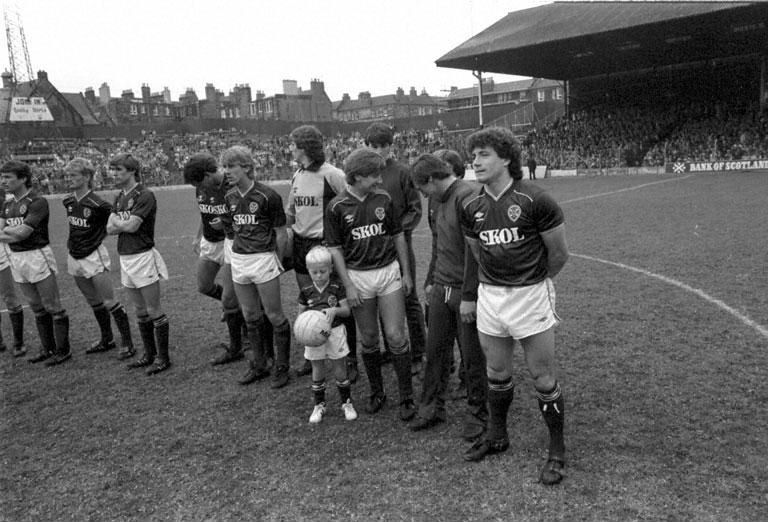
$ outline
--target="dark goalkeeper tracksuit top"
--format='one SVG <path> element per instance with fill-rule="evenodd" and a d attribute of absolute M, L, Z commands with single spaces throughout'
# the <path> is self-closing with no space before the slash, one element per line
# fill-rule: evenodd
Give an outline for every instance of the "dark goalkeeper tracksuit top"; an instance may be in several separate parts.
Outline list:
<path fill-rule="evenodd" d="M 429 200 L 428 220 L 432 233 L 432 255 L 428 272 L 425 281 L 425 285 L 438 284 L 462 290 L 462 301 L 477 301 L 478 269 L 476 261 L 465 244 L 465 240 L 459 218 L 465 200 L 476 193 L 476 189 L 462 179 L 457 179 L 442 196 L 433 195 Z"/>

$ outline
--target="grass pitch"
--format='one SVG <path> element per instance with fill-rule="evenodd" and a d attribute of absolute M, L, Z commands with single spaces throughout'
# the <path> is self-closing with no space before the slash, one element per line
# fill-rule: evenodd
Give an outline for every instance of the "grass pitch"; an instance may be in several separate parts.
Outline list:
<path fill-rule="evenodd" d="M 535 482 L 546 453 L 546 430 L 519 352 L 516 395 L 510 415 L 511 449 L 474 465 L 461 460 L 466 445 L 459 437 L 462 402 L 451 402 L 449 422 L 427 432 L 411 433 L 399 420 L 392 402 L 375 417 L 363 413 L 355 423 L 344 422 L 335 391 L 329 386 L 329 413 L 318 427 L 307 424 L 312 405 L 309 378 L 294 378 L 286 389 L 272 391 L 265 382 L 242 388 L 235 381 L 245 370 L 244 362 L 213 368 L 208 364 L 226 333 L 217 303 L 196 293 L 194 254 L 190 243 L 199 223 L 192 190 L 158 191 L 157 244 L 172 274 L 163 285 L 163 302 L 171 322 L 173 369 L 155 377 L 129 371 L 109 353 L 86 356 L 83 349 L 99 334 L 90 310 L 65 272 L 58 279 L 72 324 L 73 361 L 51 369 L 0 354 L 0 520 L 541 520 L 759 520 L 765 517 L 768 422 L 766 380 L 768 338 L 758 328 L 768 326 L 768 209 L 768 173 L 740 173 L 538 180 L 564 207 L 572 258 L 556 282 L 561 325 L 557 332 L 558 356 L 566 404 L 566 440 L 569 451 L 569 475 L 562 485 L 548 489 Z M 60 267 L 65 267 L 66 226 L 61 201 L 52 201 L 52 241 Z M 414 237 L 420 290 L 429 258 L 429 233 L 424 219 Z M 291 272 L 282 277 L 283 300 L 290 318 L 296 316 L 296 284 Z M 28 347 L 36 350 L 37 337 L 32 316 L 25 316 Z M 360 412 L 368 384 L 363 376 L 352 391 Z M 386 367 L 387 388 L 393 401 L 397 395 L 392 372 Z M 115 263 L 115 240 L 106 240 Z"/>

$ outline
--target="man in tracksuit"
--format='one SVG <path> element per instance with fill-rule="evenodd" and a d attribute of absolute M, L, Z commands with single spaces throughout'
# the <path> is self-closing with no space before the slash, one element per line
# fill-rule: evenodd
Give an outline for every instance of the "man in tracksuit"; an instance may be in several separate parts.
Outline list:
<path fill-rule="evenodd" d="M 474 441 L 482 435 L 487 421 L 485 359 L 480 346 L 474 314 L 478 283 L 477 262 L 466 247 L 459 221 L 460 212 L 466 199 L 473 196 L 476 191 L 469 183 L 457 178 L 452 167 L 435 154 L 421 154 L 412 166 L 411 173 L 414 184 L 429 200 L 429 224 L 433 235 L 431 260 L 425 286 L 429 309 L 425 367 L 422 394 L 416 419 L 410 426 L 415 431 L 426 429 L 446 420 L 445 405 L 454 339 L 458 339 L 466 372 L 468 410 L 462 435 L 467 441 Z"/>

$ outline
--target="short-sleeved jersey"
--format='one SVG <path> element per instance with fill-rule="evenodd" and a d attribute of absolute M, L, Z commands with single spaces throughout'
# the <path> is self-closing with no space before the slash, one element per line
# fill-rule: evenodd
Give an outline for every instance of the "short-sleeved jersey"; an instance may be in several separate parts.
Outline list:
<path fill-rule="evenodd" d="M 460 219 L 464 233 L 469 238 L 478 240 L 480 250 L 479 261 L 479 282 L 487 284 L 501 286 L 525 286 L 538 283 L 547 277 L 547 252 L 541 234 L 564 223 L 563 211 L 551 196 L 535 185 L 522 180 L 517 180 L 509 184 L 498 197 L 491 196 L 483 187 L 475 197 L 466 199 Z"/>
<path fill-rule="evenodd" d="M 134 188 L 127 192 L 120 191 L 116 197 L 113 210 L 121 219 L 126 220 L 135 215 L 143 220 L 135 233 L 122 232 L 118 235 L 117 250 L 120 255 L 128 255 L 140 253 L 147 251 L 154 247 L 154 231 L 157 208 L 156 200 L 152 191 L 138 183 Z"/>
<path fill-rule="evenodd" d="M 346 298 L 346 291 L 342 283 L 335 279 L 331 279 L 324 289 L 320 289 L 313 283 L 300 289 L 298 302 L 309 310 L 321 311 L 330 308 L 337 307 L 342 300 Z M 342 324 L 342 318 L 335 317 L 331 326 L 335 327 Z"/>
<path fill-rule="evenodd" d="M 69 195 L 62 201 L 67 213 L 69 228 L 69 235 L 67 244 L 70 255 L 75 259 L 81 259 L 86 257 L 99 247 L 107 234 L 106 225 L 112 210 L 111 205 L 89 190 L 80 200 L 73 194 Z"/>
<path fill-rule="evenodd" d="M 205 239 L 210 242 L 217 242 L 222 241 L 225 237 L 225 230 L 215 230 L 210 223 L 213 219 L 223 217 L 227 212 L 227 208 L 225 200 L 226 191 L 226 179 L 219 183 L 208 177 L 206 177 L 196 188 L 196 197 L 201 218 L 202 228 L 202 234 Z"/>
<path fill-rule="evenodd" d="M 398 258 L 393 237 L 402 232 L 402 226 L 394 211 L 391 198 L 387 192 L 378 188 L 368 194 L 362 199 L 346 190 L 333 199 L 326 210 L 325 227 L 326 242 L 329 247 L 341 247 L 347 268 L 359 270 L 369 270 L 385 267 Z"/>
<path fill-rule="evenodd" d="M 317 171 L 301 169 L 294 174 L 287 200 L 286 215 L 295 218 L 292 228 L 295 234 L 304 238 L 324 239 L 324 212 L 331 200 L 346 188 L 345 174 L 341 170 L 327 163 L 323 163 Z"/>
<path fill-rule="evenodd" d="M 49 206 L 46 199 L 33 190 L 29 190 L 25 195 L 18 199 L 14 196 L 4 202 L 3 216 L 7 227 L 25 225 L 32 227 L 32 233 L 26 238 L 20 241 L 7 244 L 12 252 L 23 252 L 42 248 L 49 244 L 48 226 L 49 220 Z"/>
<path fill-rule="evenodd" d="M 226 193 L 226 201 L 234 233 L 233 252 L 240 254 L 250 254 L 276 251 L 276 235 L 275 228 L 286 226 L 286 219 L 282 199 L 278 193 L 262 183 L 254 182 L 245 194 L 241 194 L 237 186 Z"/>

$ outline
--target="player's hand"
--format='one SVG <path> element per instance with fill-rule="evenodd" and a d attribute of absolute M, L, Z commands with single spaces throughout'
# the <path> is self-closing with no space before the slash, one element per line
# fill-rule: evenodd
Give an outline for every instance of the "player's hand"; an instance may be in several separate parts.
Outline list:
<path fill-rule="evenodd" d="M 335 318 L 337 309 L 335 307 L 333 308 L 328 308 L 323 310 L 323 312 L 328 320 L 329 324 L 333 322 Z"/>
<path fill-rule="evenodd" d="M 429 302 L 431 298 L 431 294 L 433 289 L 433 285 L 430 284 L 425 286 L 425 295 L 427 302 Z"/>
<path fill-rule="evenodd" d="M 476 313 L 477 305 L 476 301 L 466 301 L 462 300 L 460 303 L 460 307 L 459 309 L 462 322 L 471 323 L 476 321 Z"/>
<path fill-rule="evenodd" d="M 402 279 L 402 284 L 405 295 L 410 295 L 411 293 L 414 289 L 413 281 L 410 276 L 409 274 L 403 274 Z"/>
<path fill-rule="evenodd" d="M 351 307 L 356 307 L 362 304 L 363 299 L 358 290 L 353 284 L 349 284 L 346 288 L 346 293 L 348 302 Z"/>
<path fill-rule="evenodd" d="M 223 230 L 224 227 L 222 221 L 220 217 L 216 217 L 209 222 L 210 226 L 215 230 L 219 230 L 217 231 Z"/>

